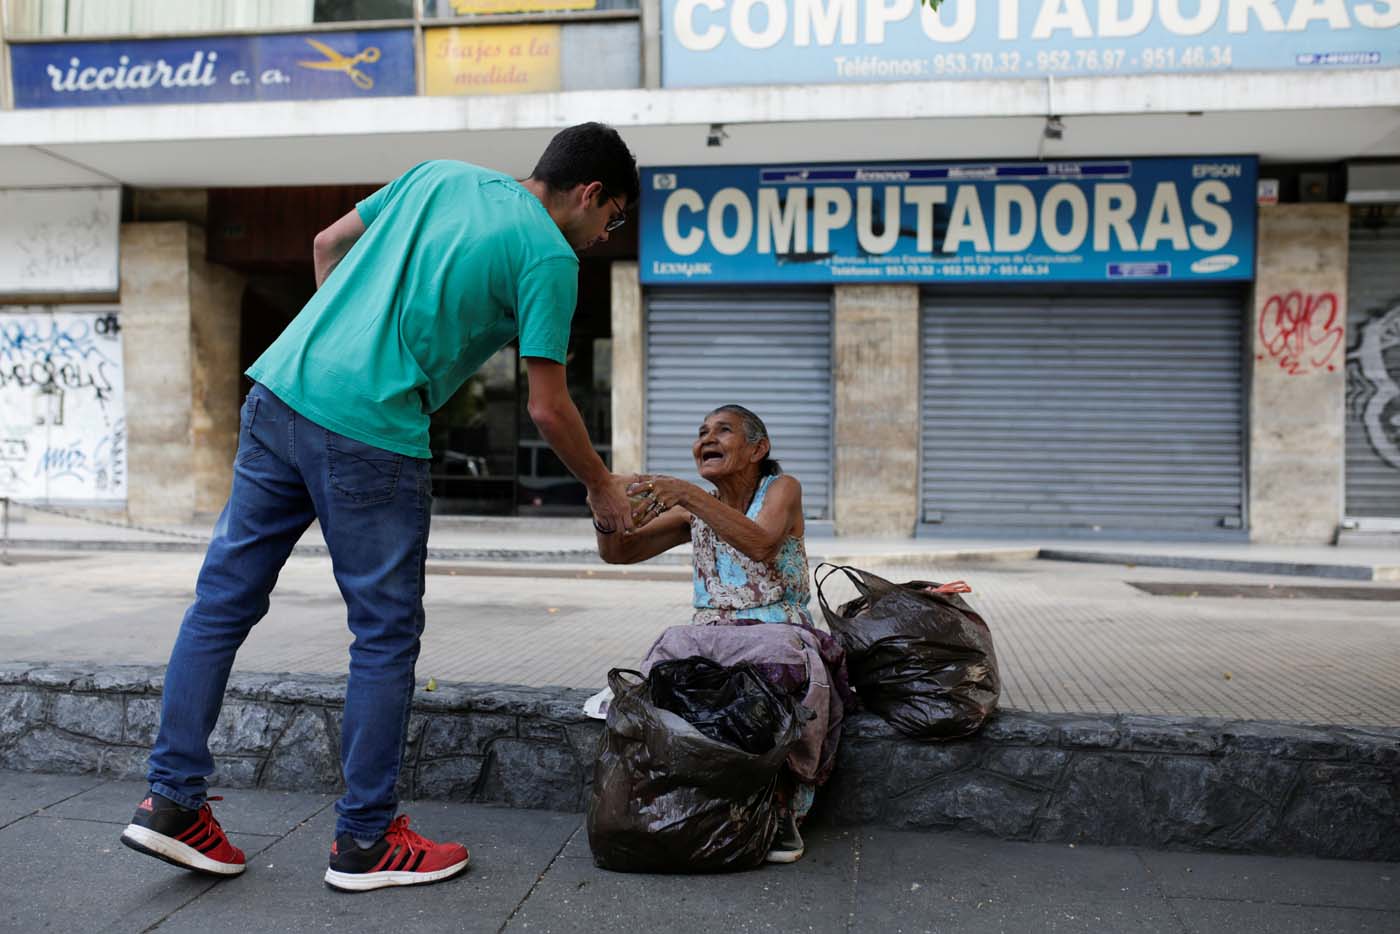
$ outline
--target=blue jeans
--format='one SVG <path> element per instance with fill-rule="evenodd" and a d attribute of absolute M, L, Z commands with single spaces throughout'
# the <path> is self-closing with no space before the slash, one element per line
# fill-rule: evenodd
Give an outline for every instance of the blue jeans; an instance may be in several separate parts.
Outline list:
<path fill-rule="evenodd" d="M 319 519 L 353 633 L 340 748 L 346 793 L 337 803 L 337 832 L 372 839 L 386 830 L 397 809 L 396 785 L 402 762 L 424 615 L 424 576 L 431 501 L 428 461 L 386 451 L 345 437 L 303 418 L 260 384 L 254 385 L 242 410 L 231 496 L 215 527 L 196 588 L 195 600 L 184 616 L 165 677 L 160 730 L 150 758 L 148 777 L 152 790 L 186 807 L 200 807 L 206 798 L 206 777 L 215 767 L 207 742 L 216 722 L 235 655 L 254 625 L 267 613 L 271 591 L 294 545 L 313 521 Z"/>

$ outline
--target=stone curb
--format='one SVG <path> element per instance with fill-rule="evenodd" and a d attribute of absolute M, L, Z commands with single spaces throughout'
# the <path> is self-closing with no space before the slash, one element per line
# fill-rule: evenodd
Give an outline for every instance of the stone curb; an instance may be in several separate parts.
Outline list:
<path fill-rule="evenodd" d="M 1369 581 L 1400 581 L 1400 566 L 1333 563 L 1314 563 L 1151 554 L 1103 552 L 1056 548 L 1041 548 L 1036 556 L 1040 559 L 1081 563 L 1128 565 L 1194 570 Z"/>
<path fill-rule="evenodd" d="M 1011 839 L 1400 861 L 1400 730 L 1130 715 L 1098 717 L 1003 710 L 974 738 L 938 744 L 910 742 L 873 714 L 857 714 L 847 720 L 837 772 L 819 797 L 820 809 L 835 823 L 954 829 Z M 603 726 L 580 713 L 588 691 L 489 684 L 447 684 L 416 692 L 400 792 L 403 796 L 578 812 L 587 805 L 594 755 Z M 78 668 L 36 663 L 0 663 L 0 767 L 35 772 L 92 773 L 119 779 L 141 779 L 158 721 L 163 669 L 144 666 Z M 239 674 L 231 678 L 224 710 L 211 738 L 218 786 L 328 792 L 339 791 L 339 731 L 345 678 L 284 674 Z"/>

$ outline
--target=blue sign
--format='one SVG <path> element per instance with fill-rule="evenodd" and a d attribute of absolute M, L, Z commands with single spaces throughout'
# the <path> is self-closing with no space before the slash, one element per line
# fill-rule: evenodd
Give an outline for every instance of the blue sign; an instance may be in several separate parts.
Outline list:
<path fill-rule="evenodd" d="M 1253 279 L 1257 164 L 1253 156 L 1045 162 L 739 166 L 649 168 L 642 171 L 640 266 L 645 283 L 1023 282 L 1029 281 L 1079 282 L 1130 279 L 1214 281 Z"/>
<path fill-rule="evenodd" d="M 101 106 L 360 97 L 406 96 L 416 94 L 415 63 L 412 29 L 96 42 L 23 43 L 10 45 L 15 103 L 16 108 Z"/>
<path fill-rule="evenodd" d="M 668 87 L 749 84 L 824 83 L 1198 72 L 1397 67 L 1400 63 L 1400 5 L 1396 0 L 981 0 L 945 0 L 936 14 L 921 0 L 663 0 L 663 85 Z"/>

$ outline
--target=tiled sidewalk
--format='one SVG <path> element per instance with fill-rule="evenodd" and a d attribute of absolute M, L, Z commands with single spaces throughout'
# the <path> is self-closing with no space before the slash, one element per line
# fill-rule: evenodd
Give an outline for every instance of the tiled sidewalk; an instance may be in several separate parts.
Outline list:
<path fill-rule="evenodd" d="M 1400 724 L 1400 617 L 1395 603 L 1327 600 L 1261 600 L 1151 596 L 1128 585 L 1127 580 L 1259 581 L 1248 576 L 1114 566 L 1028 561 L 953 566 L 880 568 L 891 580 L 965 578 L 976 588 L 971 600 L 993 626 L 1003 675 L 1003 705 L 1029 711 L 1162 714 L 1363 725 Z M 651 579 L 619 580 L 607 576 L 614 568 L 508 565 L 510 576 L 494 575 L 492 565 L 454 566 L 428 578 L 428 621 L 419 679 L 600 687 L 609 668 L 635 666 L 661 629 L 688 621 L 690 588 L 684 567 L 641 566 Z M 198 554 L 70 554 L 0 569 L 0 657 L 19 660 L 164 663 L 199 567 Z M 344 672 L 349 641 L 342 604 L 325 558 L 293 558 L 282 575 L 270 616 L 257 627 L 238 658 L 243 671 Z M 834 580 L 835 602 L 851 594 Z"/>

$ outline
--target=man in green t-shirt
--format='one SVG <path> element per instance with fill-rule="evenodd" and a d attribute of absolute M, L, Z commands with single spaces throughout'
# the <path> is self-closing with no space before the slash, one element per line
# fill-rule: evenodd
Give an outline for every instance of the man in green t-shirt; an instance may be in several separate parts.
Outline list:
<path fill-rule="evenodd" d="M 611 473 L 595 452 L 566 385 L 564 364 L 577 289 L 578 252 L 607 239 L 639 196 L 634 156 L 612 128 L 591 122 L 559 132 L 525 181 L 460 162 L 426 161 L 370 196 L 315 237 L 313 252 L 318 291 L 292 323 L 247 372 L 255 382 L 243 407 L 232 491 L 217 524 L 165 676 L 160 729 L 150 759 L 149 791 L 121 838 L 127 846 L 196 871 L 223 877 L 243 872 L 244 854 L 230 844 L 208 806 L 206 778 L 215 766 L 208 746 L 235 654 L 254 624 L 266 614 L 271 590 L 292 548 L 314 520 L 320 522 L 354 635 L 340 744 L 345 785 L 325 882 L 338 889 L 360 890 L 437 881 L 465 869 L 469 854 L 460 844 L 433 842 L 410 830 L 396 797 L 424 618 L 424 573 L 430 514 L 428 419 L 484 361 L 515 338 L 527 369 L 530 415 L 545 440 L 585 487 L 599 527 L 631 529 L 625 479 Z"/>

